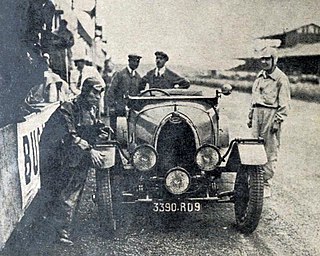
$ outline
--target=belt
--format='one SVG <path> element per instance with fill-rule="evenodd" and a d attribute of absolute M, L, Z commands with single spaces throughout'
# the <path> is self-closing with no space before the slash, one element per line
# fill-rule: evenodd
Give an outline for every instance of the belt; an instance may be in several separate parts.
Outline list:
<path fill-rule="evenodd" d="M 278 109 L 278 107 L 270 106 L 263 105 L 258 103 L 254 104 L 251 106 L 254 108 L 265 108 L 274 109 Z"/>

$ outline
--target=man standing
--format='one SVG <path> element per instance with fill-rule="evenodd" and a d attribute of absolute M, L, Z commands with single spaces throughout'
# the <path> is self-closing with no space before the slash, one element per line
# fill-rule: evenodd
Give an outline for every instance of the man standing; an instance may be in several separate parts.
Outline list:
<path fill-rule="evenodd" d="M 107 93 L 107 102 L 109 107 L 110 123 L 111 128 L 116 132 L 116 120 L 118 116 L 125 116 L 125 102 L 124 97 L 128 95 L 138 95 L 142 89 L 140 84 L 141 80 L 141 76 L 139 74 L 136 70 L 138 67 L 140 62 L 141 56 L 134 54 L 130 54 L 128 57 L 128 66 L 122 70 L 114 74 L 114 77 L 112 78 L 111 85 Z"/>
<path fill-rule="evenodd" d="M 97 69 L 93 66 L 91 64 L 87 57 L 82 57 L 74 59 L 74 62 L 76 67 L 79 72 L 79 75 L 76 83 L 76 87 L 79 91 L 79 94 L 82 87 L 83 82 L 88 78 L 91 77 L 93 77 L 100 81 L 100 82 L 104 89 L 105 87 L 105 83 Z"/>
<path fill-rule="evenodd" d="M 57 232 L 59 242 L 71 245 L 73 244 L 70 238 L 71 226 L 77 209 L 79 204 L 89 168 L 92 167 L 101 167 L 104 155 L 93 148 L 96 141 L 102 138 L 108 132 L 103 130 L 104 126 L 98 119 L 98 105 L 102 92 L 104 88 L 96 78 L 89 78 L 84 81 L 81 94 L 76 99 L 63 103 L 49 119 L 44 130 L 40 141 L 42 177 L 42 188 L 47 198 L 47 209 L 49 217 Z"/>
<path fill-rule="evenodd" d="M 261 137 L 264 139 L 266 152 L 268 161 L 264 168 L 265 197 L 270 197 L 271 193 L 269 180 L 274 176 L 280 142 L 281 124 L 285 121 L 288 114 L 290 98 L 290 90 L 288 77 L 277 67 L 278 58 L 276 49 L 269 47 L 267 47 L 262 49 L 260 56 L 262 71 L 259 72 L 257 78 L 254 83 L 252 89 L 252 99 L 251 106 L 248 117 L 249 118 L 248 127 L 252 129 L 252 133 L 255 138 Z"/>
<path fill-rule="evenodd" d="M 149 84 L 149 88 L 169 89 L 174 88 L 189 88 L 190 84 L 190 82 L 186 79 L 180 76 L 164 66 L 169 59 L 168 55 L 165 53 L 161 51 L 157 51 L 156 53 L 155 51 L 156 61 L 156 68 L 150 71 L 142 78 L 141 85 L 142 88 L 145 88 L 146 84 Z"/>
<path fill-rule="evenodd" d="M 54 49 L 50 52 L 52 56 L 53 72 L 59 74 L 61 78 L 68 82 L 69 81 L 71 64 L 71 59 L 72 55 L 71 48 L 74 44 L 74 38 L 73 33 L 67 28 L 68 22 L 64 19 L 60 21 L 60 25 L 57 31 L 53 32 L 56 36 L 56 37 L 53 41 L 53 43 Z"/>

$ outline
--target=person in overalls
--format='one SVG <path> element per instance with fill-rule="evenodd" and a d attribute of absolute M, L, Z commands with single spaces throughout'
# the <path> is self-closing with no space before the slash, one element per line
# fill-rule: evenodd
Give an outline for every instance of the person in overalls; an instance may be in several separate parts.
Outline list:
<path fill-rule="evenodd" d="M 264 171 L 264 188 L 265 186 L 264 197 L 271 197 L 270 179 L 274 176 L 280 143 L 281 126 L 288 116 L 290 97 L 290 87 L 288 78 L 277 66 L 278 57 L 276 49 L 271 47 L 264 47 L 260 53 L 260 58 L 262 69 L 258 74 L 252 88 L 252 96 L 251 105 L 248 117 L 249 118 L 248 127 L 252 129 L 252 135 L 256 138 L 260 137 L 264 139 L 266 152 L 268 161 L 263 167 Z"/>
<path fill-rule="evenodd" d="M 48 191 L 49 197 L 47 204 L 50 218 L 58 234 L 58 241 L 67 244 L 72 245 L 73 243 L 70 238 L 72 223 L 80 201 L 89 169 L 93 167 L 102 167 L 104 154 L 94 148 L 95 143 L 100 138 L 108 134 L 107 128 L 98 118 L 98 104 L 104 87 L 97 78 L 90 77 L 85 80 L 83 84 L 81 94 L 75 99 L 71 101 L 65 102 L 56 110 L 47 123 L 42 135 L 40 145 L 40 153 L 45 161 L 46 168 L 43 168 L 44 172 L 42 178 L 42 187 Z"/>

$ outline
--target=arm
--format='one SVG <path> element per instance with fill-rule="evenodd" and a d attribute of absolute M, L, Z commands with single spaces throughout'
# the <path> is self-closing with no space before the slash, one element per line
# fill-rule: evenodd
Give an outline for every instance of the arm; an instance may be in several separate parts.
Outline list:
<path fill-rule="evenodd" d="M 253 107 L 253 96 L 256 85 L 257 82 L 255 81 L 252 87 L 251 98 L 250 106 L 248 115 L 248 119 L 247 124 L 248 128 L 252 128 L 252 121 L 254 108 Z"/>
<path fill-rule="evenodd" d="M 171 74 L 173 79 L 172 78 L 173 85 L 176 89 L 176 86 L 174 85 L 178 85 L 177 88 L 186 89 L 190 87 L 190 81 L 185 78 L 171 71 L 173 73 Z"/>
<path fill-rule="evenodd" d="M 74 115 L 73 104 L 69 102 L 67 102 L 61 106 L 59 110 L 59 111 L 62 121 L 65 125 L 66 129 L 65 142 L 71 146 L 75 146 L 85 151 L 89 151 L 92 147 L 87 141 L 80 137 L 81 136 L 77 133 L 76 126 L 76 121 Z"/>
<path fill-rule="evenodd" d="M 119 73 L 117 71 L 112 78 L 110 87 L 109 88 L 107 92 L 107 103 L 110 108 L 114 108 L 116 104 L 116 100 L 117 92 L 118 85 L 120 81 L 119 77 Z"/>
<path fill-rule="evenodd" d="M 138 87 L 139 91 L 141 91 L 145 89 L 147 83 L 149 83 L 149 78 L 148 73 L 144 76 L 143 76 L 140 82 Z"/>
<path fill-rule="evenodd" d="M 290 106 L 289 104 L 291 96 L 290 95 L 290 85 L 289 81 L 287 77 L 283 77 L 285 78 L 281 78 L 278 83 L 279 84 L 279 88 L 278 99 L 279 106 L 276 112 L 275 117 L 275 121 L 282 122 L 285 120 L 288 115 L 289 110 Z"/>
<path fill-rule="evenodd" d="M 72 103 L 66 102 L 68 103 L 63 104 L 60 109 L 59 111 L 62 118 L 65 124 L 67 134 L 65 136 L 65 142 L 69 144 L 71 147 L 70 151 L 73 147 L 77 148 L 84 153 L 87 152 L 91 155 L 90 156 L 92 163 L 96 166 L 101 167 L 103 163 L 103 157 L 104 155 L 100 152 L 94 149 L 93 150 L 93 146 L 89 144 L 87 140 L 83 139 L 77 132 L 76 127 L 76 122 L 74 114 L 74 111 L 72 107 Z"/>

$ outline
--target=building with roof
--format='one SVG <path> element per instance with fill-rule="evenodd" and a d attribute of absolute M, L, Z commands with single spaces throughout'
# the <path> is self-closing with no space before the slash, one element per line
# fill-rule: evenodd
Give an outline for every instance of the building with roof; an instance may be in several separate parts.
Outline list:
<path fill-rule="evenodd" d="M 307 74 L 319 76 L 320 72 L 320 26 L 313 23 L 293 29 L 270 35 L 258 37 L 259 40 L 276 40 L 280 41 L 280 45 L 278 49 L 279 57 L 278 65 L 282 70 L 288 74 L 295 75 Z M 255 72 L 260 69 L 259 60 L 254 56 L 250 56 L 248 57 L 237 58 L 245 61 L 245 64 L 237 67 L 233 70 L 253 71 Z"/>

